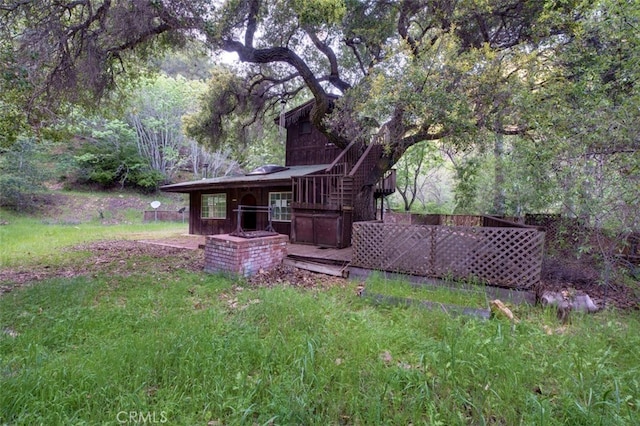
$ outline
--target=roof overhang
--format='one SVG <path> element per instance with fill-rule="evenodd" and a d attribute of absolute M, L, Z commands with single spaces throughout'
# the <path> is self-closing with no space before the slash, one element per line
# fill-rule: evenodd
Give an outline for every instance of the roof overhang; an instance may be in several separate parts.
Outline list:
<path fill-rule="evenodd" d="M 296 107 L 289 110 L 284 113 L 285 124 L 284 127 L 287 128 L 292 124 L 301 120 L 309 115 L 316 102 L 315 99 L 312 99 Z M 340 97 L 333 94 L 326 94 L 329 100 L 331 105 Z M 280 116 L 274 118 L 274 122 L 278 125 L 280 124 Z"/>
<path fill-rule="evenodd" d="M 260 187 L 282 185 L 291 185 L 291 177 L 303 176 L 319 172 L 325 169 L 330 165 L 326 164 L 320 165 L 290 166 L 285 170 L 273 173 L 260 175 L 227 176 L 186 182 L 162 186 L 160 190 L 167 192 L 186 193 L 207 190 L 217 190 L 230 188 L 247 187 Z"/>

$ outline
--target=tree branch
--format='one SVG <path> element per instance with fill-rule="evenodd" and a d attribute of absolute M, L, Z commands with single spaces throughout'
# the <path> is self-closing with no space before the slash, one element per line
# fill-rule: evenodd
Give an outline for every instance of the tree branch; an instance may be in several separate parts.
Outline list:
<path fill-rule="evenodd" d="M 327 77 L 327 80 L 335 87 L 339 89 L 343 93 L 350 89 L 351 85 L 339 78 L 339 70 L 336 56 L 332 49 L 325 43 L 320 40 L 315 32 L 306 27 L 305 31 L 316 47 L 319 50 L 326 56 L 329 61 L 330 67 L 330 73 Z"/>
<path fill-rule="evenodd" d="M 352 38 L 349 39 L 345 39 L 344 42 L 346 46 L 350 47 L 358 63 L 360 69 L 363 75 L 363 76 L 367 76 L 368 72 L 364 65 L 364 63 L 360 54 L 357 48 L 357 45 L 361 43 Z"/>
<path fill-rule="evenodd" d="M 261 49 L 257 49 L 243 44 L 237 40 L 229 39 L 222 40 L 222 49 L 229 52 L 233 52 L 237 53 L 241 61 L 250 63 L 263 64 L 278 62 L 286 63 L 296 69 L 316 100 L 315 105 L 310 114 L 310 120 L 314 126 L 327 136 L 333 142 L 337 144 L 346 146 L 346 142 L 336 135 L 331 134 L 324 124 L 324 119 L 330 110 L 331 99 L 326 92 L 313 72 L 302 58 L 292 50 L 286 47 L 276 47 Z"/>
<path fill-rule="evenodd" d="M 399 13 L 397 25 L 397 32 L 408 45 L 413 56 L 418 56 L 419 52 L 419 43 L 413 38 L 409 32 L 410 22 L 410 16 L 414 14 L 418 9 L 419 5 L 414 0 L 410 0 L 402 2 Z"/>
<path fill-rule="evenodd" d="M 260 2 L 257 0 L 251 0 L 249 3 L 249 10 L 247 16 L 247 22 L 245 34 L 245 40 L 244 44 L 249 47 L 253 47 L 253 40 L 257 25 L 257 17 L 259 10 Z"/>

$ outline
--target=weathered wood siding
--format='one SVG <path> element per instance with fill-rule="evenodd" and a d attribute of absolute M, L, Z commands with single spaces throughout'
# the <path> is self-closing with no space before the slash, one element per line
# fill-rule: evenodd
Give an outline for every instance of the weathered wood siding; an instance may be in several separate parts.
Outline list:
<path fill-rule="evenodd" d="M 351 211 L 335 211 L 294 208 L 292 221 L 291 238 L 291 242 L 296 243 L 319 245 L 324 247 L 343 248 L 351 245 L 352 214 Z"/>
<path fill-rule="evenodd" d="M 341 150 L 327 140 L 325 136 L 309 123 L 308 119 L 304 119 L 298 122 L 292 123 L 287 129 L 286 154 L 285 166 L 290 166 L 324 164 L 329 164 L 337 157 Z"/>
<path fill-rule="evenodd" d="M 232 188 L 224 190 L 215 190 L 197 191 L 190 194 L 190 202 L 189 233 L 199 235 L 211 235 L 231 233 L 237 229 L 237 212 L 238 206 L 245 195 L 249 194 L 255 197 L 257 206 L 267 206 L 269 202 L 269 192 L 291 192 L 291 186 L 275 186 L 273 187 L 247 188 Z M 201 216 L 201 209 L 202 195 L 209 194 L 217 194 L 224 193 L 227 195 L 227 213 L 225 219 L 203 219 Z M 291 222 L 279 222 L 273 221 L 272 225 L 275 231 L 281 234 L 290 235 L 291 231 Z M 268 223 L 268 218 L 266 214 L 258 213 L 256 216 L 256 229 L 262 230 L 266 228 Z"/>

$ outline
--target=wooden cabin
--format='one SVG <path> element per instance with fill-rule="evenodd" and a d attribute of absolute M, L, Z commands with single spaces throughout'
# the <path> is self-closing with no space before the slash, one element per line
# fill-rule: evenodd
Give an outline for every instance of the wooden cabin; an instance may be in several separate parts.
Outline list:
<path fill-rule="evenodd" d="M 232 233 L 248 237 L 264 235 L 264 232 L 275 232 L 288 235 L 292 243 L 303 243 L 329 247 L 343 248 L 351 245 L 351 229 L 353 221 L 354 196 L 379 157 L 382 149 L 380 144 L 372 143 L 368 145 L 353 142 L 343 151 L 331 143 L 309 122 L 309 116 L 314 100 L 286 112 L 283 125 L 286 129 L 286 157 L 284 166 L 266 165 L 242 176 L 227 176 L 162 186 L 163 191 L 189 194 L 189 233 L 203 235 Z M 391 194 L 395 189 L 395 174 L 393 170 L 376 186 L 374 195 L 378 198 Z"/>

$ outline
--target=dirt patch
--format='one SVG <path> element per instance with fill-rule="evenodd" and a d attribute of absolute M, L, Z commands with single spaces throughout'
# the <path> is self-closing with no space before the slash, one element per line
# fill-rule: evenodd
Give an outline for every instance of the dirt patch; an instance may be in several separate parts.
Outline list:
<path fill-rule="evenodd" d="M 44 265 L 6 269 L 0 271 L 0 295 L 21 287 L 27 286 L 40 281 L 53 278 L 69 278 L 107 273 L 117 276 L 128 276 L 134 273 L 147 271 L 160 272 L 169 272 L 177 270 L 200 272 L 204 270 L 204 255 L 202 250 L 193 249 L 202 239 L 185 237 L 184 238 L 148 241 L 107 241 L 85 244 L 66 249 L 70 252 L 89 252 L 91 256 L 70 266 L 55 268 Z M 247 280 L 248 287 L 271 287 L 284 285 L 309 289 L 326 289 L 336 286 L 345 286 L 349 283 L 346 279 L 319 274 L 293 267 L 282 265 L 270 271 L 262 271 Z M 181 244 L 182 248 L 174 247 Z"/>
<path fill-rule="evenodd" d="M 623 284 L 618 276 L 612 275 L 606 284 L 601 281 L 601 273 L 596 261 L 586 256 L 580 259 L 576 259 L 569 255 L 562 257 L 545 258 L 541 279 L 541 283 L 538 289 L 539 294 L 545 291 L 552 291 L 559 292 L 566 291 L 573 294 L 588 294 L 599 308 L 612 307 L 623 309 L 640 309 L 640 282 L 636 281 L 635 284 Z"/>
<path fill-rule="evenodd" d="M 281 265 L 269 271 L 260 271 L 256 274 L 248 279 L 249 286 L 272 288 L 273 286 L 287 285 L 300 288 L 317 289 L 327 289 L 333 287 L 345 287 L 348 283 L 347 279 L 312 272 L 290 266 Z"/>
<path fill-rule="evenodd" d="M 145 240 L 141 240 L 138 242 L 142 243 L 162 246 L 196 250 L 194 249 L 204 248 L 205 242 L 205 237 L 198 235 L 185 235 L 178 237 L 173 237 L 161 239 Z"/>
<path fill-rule="evenodd" d="M 108 273 L 120 276 L 128 276 L 134 273 L 147 271 L 162 272 L 168 272 L 176 270 L 182 270 L 198 272 L 204 269 L 204 258 L 202 251 L 155 245 L 123 240 L 124 241 L 105 241 L 81 245 L 66 249 L 70 252 L 89 252 L 90 256 L 71 265 L 60 268 L 55 268 L 45 265 L 4 269 L 0 271 L 0 295 L 11 291 L 16 288 L 22 287 L 42 280 L 54 278 L 72 278 L 78 276 L 89 276 L 101 273 Z"/>

